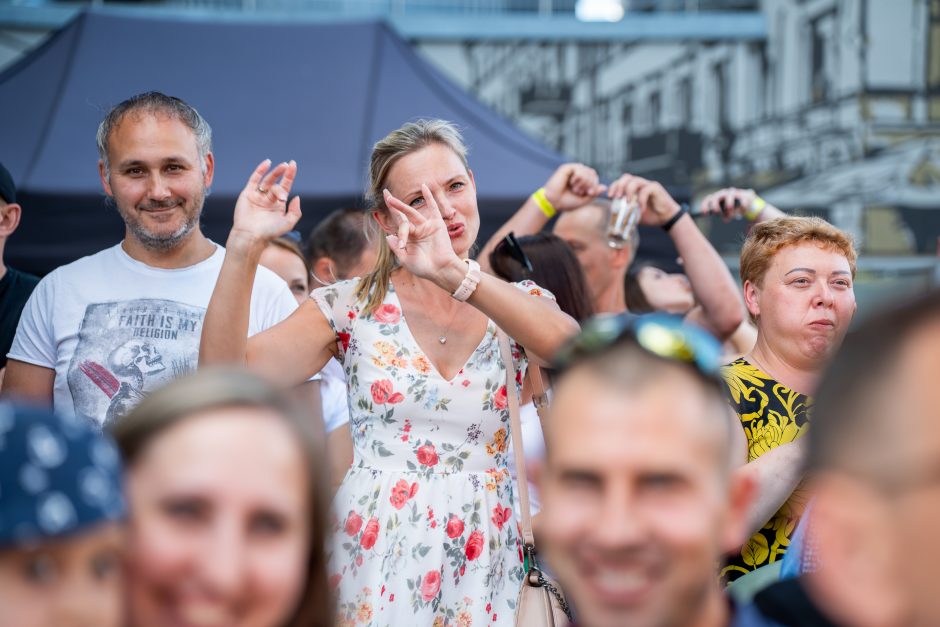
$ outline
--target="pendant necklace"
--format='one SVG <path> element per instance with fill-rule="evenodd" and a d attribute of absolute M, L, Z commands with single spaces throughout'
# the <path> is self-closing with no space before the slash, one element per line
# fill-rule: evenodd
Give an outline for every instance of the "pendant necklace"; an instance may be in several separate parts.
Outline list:
<path fill-rule="evenodd" d="M 440 335 L 438 339 L 439 343 L 442 345 L 446 344 L 447 340 L 447 335 L 456 317 L 457 311 L 459 311 L 460 306 L 458 304 L 453 313 L 449 322 Z"/>

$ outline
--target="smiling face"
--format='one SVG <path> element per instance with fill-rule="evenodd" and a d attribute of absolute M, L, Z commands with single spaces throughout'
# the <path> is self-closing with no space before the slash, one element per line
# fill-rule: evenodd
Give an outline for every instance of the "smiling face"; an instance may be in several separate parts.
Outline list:
<path fill-rule="evenodd" d="M 0 627 L 46 627 L 54 625 L 93 625 L 103 627 L 117 627 L 124 624 L 122 563 L 124 534 L 122 526 L 114 523 L 92 528 L 70 537 L 44 541 L 31 548 L 0 549 Z"/>
<path fill-rule="evenodd" d="M 479 231 L 479 217 L 473 173 L 466 169 L 460 157 L 445 144 L 433 143 L 426 147 L 402 157 L 392 165 L 386 178 L 385 185 L 394 196 L 427 216 L 431 210 L 422 196 L 421 185 L 427 184 L 439 205 L 454 251 L 462 258 L 467 257 Z"/>
<path fill-rule="evenodd" d="M 293 433 L 280 416 L 266 409 L 230 408 L 206 411 L 190 417 L 159 434 L 140 455 L 129 473 L 128 490 L 131 505 L 130 582 L 131 625 L 152 627 L 178 625 L 245 627 L 273 627 L 283 625 L 295 610 L 304 586 L 310 534 L 308 485 L 304 457 Z"/>
<path fill-rule="evenodd" d="M 695 299 L 688 279 L 684 274 L 678 273 L 671 274 L 653 266 L 648 266 L 641 269 L 638 274 L 637 279 L 647 301 L 654 310 L 678 314 L 686 314 L 695 304 Z"/>
<path fill-rule="evenodd" d="M 197 228 L 206 193 L 213 176 L 213 158 L 211 153 L 207 154 L 203 170 L 195 137 L 192 131 L 176 118 L 158 113 L 129 112 L 109 135 L 107 146 L 111 173 L 106 172 L 103 163 L 99 161 L 99 171 L 105 191 L 113 200 L 126 226 L 126 236 L 150 251 L 168 251 L 180 244 Z"/>
<path fill-rule="evenodd" d="M 816 369 L 837 349 L 847 331 L 856 310 L 853 280 L 849 263 L 844 254 L 819 246 L 813 242 L 781 248 L 774 257 L 759 286 L 747 281 L 744 287 L 746 304 L 750 313 L 756 317 L 758 332 L 761 339 L 773 352 L 795 366 Z"/>
<path fill-rule="evenodd" d="M 686 625 L 721 604 L 715 568 L 722 554 L 742 536 L 746 500 L 726 472 L 726 428 L 714 428 L 723 420 L 719 400 L 707 397 L 692 374 L 672 365 L 661 368 L 641 386 L 626 389 L 613 386 L 595 372 L 584 368 L 567 373 L 557 387 L 547 433 L 548 456 L 540 478 L 545 555 L 577 609 L 581 624 L 591 627 Z"/>

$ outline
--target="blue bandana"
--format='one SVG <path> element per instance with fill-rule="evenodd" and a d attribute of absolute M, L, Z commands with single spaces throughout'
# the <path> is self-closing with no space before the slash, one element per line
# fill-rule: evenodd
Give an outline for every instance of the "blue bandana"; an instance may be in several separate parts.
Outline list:
<path fill-rule="evenodd" d="M 126 513 L 122 489 L 122 470 L 118 451 L 108 436 L 100 433 L 81 418 L 62 418 L 47 410 L 9 403 L 0 403 L 0 547 L 23 544 L 71 534 L 91 525 L 123 519 Z"/>

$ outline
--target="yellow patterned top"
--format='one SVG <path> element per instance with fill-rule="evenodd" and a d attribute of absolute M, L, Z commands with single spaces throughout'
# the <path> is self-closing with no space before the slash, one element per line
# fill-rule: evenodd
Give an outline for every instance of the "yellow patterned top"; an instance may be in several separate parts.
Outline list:
<path fill-rule="evenodd" d="M 808 429 L 811 398 L 794 391 L 773 379 L 766 373 L 741 358 L 724 367 L 722 371 L 732 407 L 742 422 L 748 445 L 748 462 L 753 461 L 772 449 L 801 437 Z M 764 565 L 775 562 L 785 554 L 792 534 L 805 507 L 808 495 L 802 483 L 771 519 L 742 548 L 739 554 L 730 556 L 721 573 L 722 583 L 728 584 L 744 574 Z"/>

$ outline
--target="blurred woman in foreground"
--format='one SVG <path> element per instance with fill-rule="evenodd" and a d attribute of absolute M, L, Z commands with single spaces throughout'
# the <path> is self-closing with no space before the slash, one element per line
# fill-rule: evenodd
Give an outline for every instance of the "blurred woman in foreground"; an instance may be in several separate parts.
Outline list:
<path fill-rule="evenodd" d="M 326 575 L 327 489 L 321 441 L 315 436 L 308 416 L 297 409 L 288 396 L 256 377 L 237 370 L 207 370 L 177 380 L 152 394 L 112 428 L 128 471 L 127 491 L 131 515 L 128 560 L 130 625 L 151 627 L 185 624 L 239 627 L 307 627 L 331 625 L 332 612 Z"/>

